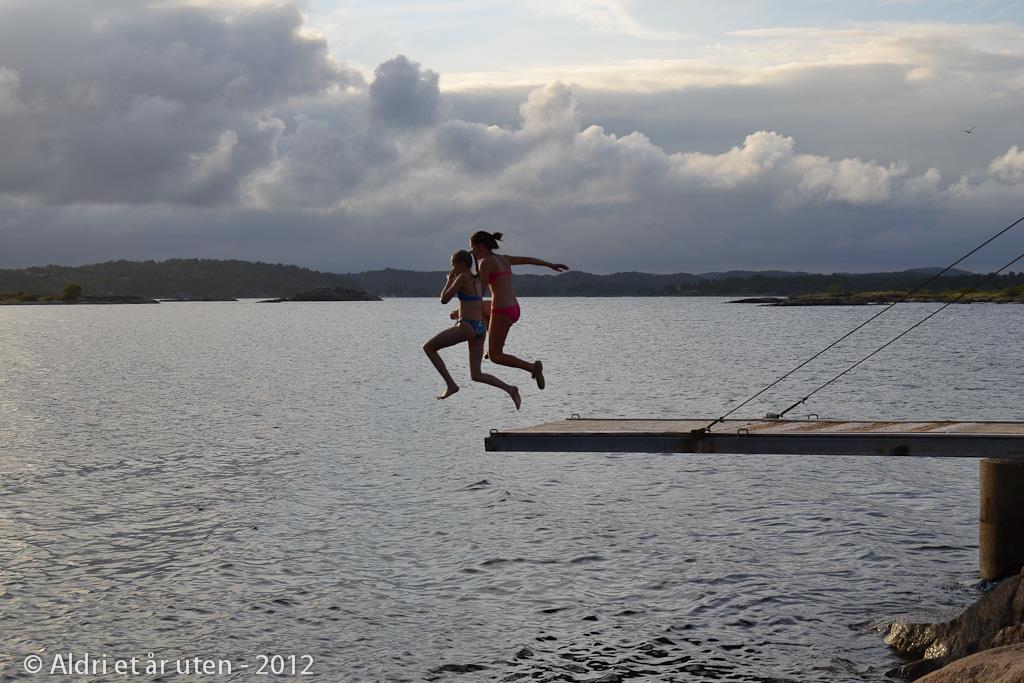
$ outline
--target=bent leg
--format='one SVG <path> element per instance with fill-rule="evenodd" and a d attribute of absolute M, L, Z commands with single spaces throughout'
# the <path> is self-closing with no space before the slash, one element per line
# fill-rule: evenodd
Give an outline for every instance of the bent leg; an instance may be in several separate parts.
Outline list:
<path fill-rule="evenodd" d="M 524 370 L 533 373 L 534 369 L 534 364 L 504 352 L 504 345 L 509 331 L 513 323 L 510 318 L 499 313 L 495 313 L 490 316 L 490 322 L 488 336 L 488 353 L 490 361 L 494 363 Z"/>
<path fill-rule="evenodd" d="M 484 383 L 501 389 L 510 395 L 514 402 L 518 411 L 521 405 L 521 398 L 518 387 L 507 384 L 495 376 L 482 372 L 481 367 L 484 343 L 482 339 L 474 339 L 469 342 L 469 358 L 471 377 L 473 381 Z"/>
<path fill-rule="evenodd" d="M 447 387 L 445 391 L 436 398 L 442 399 L 447 398 L 460 389 L 451 376 L 443 360 L 438 353 L 440 349 L 446 348 L 468 340 L 473 333 L 468 325 L 461 324 L 455 327 L 449 328 L 436 335 L 422 346 L 424 351 L 446 383 Z"/>

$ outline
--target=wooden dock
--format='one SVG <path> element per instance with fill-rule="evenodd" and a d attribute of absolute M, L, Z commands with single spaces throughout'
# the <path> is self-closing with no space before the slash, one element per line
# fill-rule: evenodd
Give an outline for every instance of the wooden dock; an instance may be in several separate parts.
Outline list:
<path fill-rule="evenodd" d="M 551 452 L 677 453 L 829 455 L 1008 458 L 1024 460 L 1024 422 L 949 421 L 847 421 L 814 419 L 800 420 L 725 420 L 709 431 L 702 431 L 713 419 L 662 420 L 650 419 L 584 419 L 574 418 L 506 431 L 492 430 L 485 440 L 486 451 Z"/>

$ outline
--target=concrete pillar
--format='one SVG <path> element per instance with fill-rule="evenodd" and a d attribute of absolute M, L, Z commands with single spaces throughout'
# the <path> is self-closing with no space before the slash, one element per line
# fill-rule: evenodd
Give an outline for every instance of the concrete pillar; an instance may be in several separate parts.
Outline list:
<path fill-rule="evenodd" d="M 997 580 L 1018 572 L 1024 565 L 1024 460 L 998 459 L 982 459 L 980 463 L 980 511 L 979 544 L 980 574 L 985 580 Z"/>

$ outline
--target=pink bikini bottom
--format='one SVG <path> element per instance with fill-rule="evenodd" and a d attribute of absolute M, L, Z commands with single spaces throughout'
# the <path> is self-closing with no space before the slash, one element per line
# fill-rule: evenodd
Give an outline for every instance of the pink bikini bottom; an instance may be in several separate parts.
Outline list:
<path fill-rule="evenodd" d="M 521 315 L 521 310 L 518 303 L 512 306 L 491 309 L 491 314 L 500 314 L 510 319 L 513 324 L 518 321 Z"/>

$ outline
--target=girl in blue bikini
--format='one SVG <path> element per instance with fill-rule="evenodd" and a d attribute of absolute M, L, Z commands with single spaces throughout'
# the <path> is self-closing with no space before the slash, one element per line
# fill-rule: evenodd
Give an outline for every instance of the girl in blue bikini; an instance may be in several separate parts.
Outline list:
<path fill-rule="evenodd" d="M 442 349 L 464 342 L 468 342 L 470 373 L 472 380 L 500 388 L 510 395 L 518 410 L 522 404 L 518 387 L 507 384 L 492 375 L 483 373 L 481 369 L 487 326 L 483 314 L 482 293 L 477 276 L 472 274 L 473 258 L 469 251 L 461 250 L 452 255 L 451 268 L 440 296 L 441 303 L 446 304 L 456 297 L 460 300 L 458 324 L 436 335 L 423 346 L 424 351 L 447 384 L 447 389 L 436 398 L 444 400 L 460 389 L 451 376 L 438 352 Z"/>

